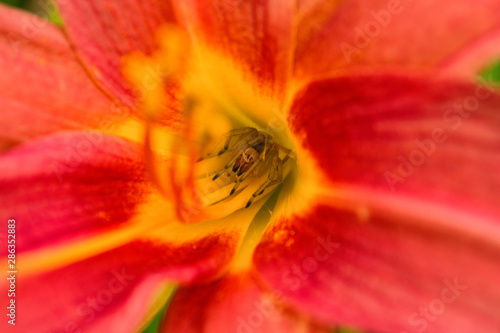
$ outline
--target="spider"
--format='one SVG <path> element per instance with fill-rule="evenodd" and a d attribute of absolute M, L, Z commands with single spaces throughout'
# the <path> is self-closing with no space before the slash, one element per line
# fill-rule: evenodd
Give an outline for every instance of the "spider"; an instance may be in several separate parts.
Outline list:
<path fill-rule="evenodd" d="M 214 181 L 221 176 L 224 172 L 228 172 L 228 176 L 233 172 L 236 176 L 233 188 L 228 196 L 218 202 L 229 198 L 234 195 L 240 185 L 249 177 L 261 177 L 265 172 L 269 171 L 267 180 L 252 194 L 245 207 L 246 209 L 251 205 L 255 198 L 263 194 L 266 189 L 277 184 L 281 183 L 283 175 L 283 166 L 292 155 L 292 151 L 281 145 L 269 134 L 251 127 L 245 127 L 247 128 L 235 129 L 225 134 L 224 146 L 218 153 L 212 152 L 198 159 L 198 162 L 208 158 L 219 156 L 229 152 L 233 152 L 233 156 L 225 166 L 213 176 L 212 181 Z"/>

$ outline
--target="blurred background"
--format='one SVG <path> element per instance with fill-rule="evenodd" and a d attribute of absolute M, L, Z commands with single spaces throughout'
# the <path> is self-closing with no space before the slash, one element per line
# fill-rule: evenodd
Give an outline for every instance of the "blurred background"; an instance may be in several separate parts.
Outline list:
<path fill-rule="evenodd" d="M 62 26 L 63 22 L 55 9 L 54 0 L 0 0 L 0 3 L 3 3 L 29 11 L 50 21 L 58 25 Z M 498 61 L 494 63 L 484 72 L 479 74 L 485 77 L 489 77 L 489 81 L 500 82 L 500 58 Z"/>
<path fill-rule="evenodd" d="M 52 22 L 60 26 L 64 25 L 57 11 L 54 1 L 50 0 L 0 0 L 0 3 L 2 3 L 31 12 Z M 482 73 L 477 73 L 490 80 L 488 81 L 500 82 L 500 58 L 488 68 Z M 155 318 L 147 328 L 142 333 L 149 333 L 158 332 L 158 329 L 162 315 L 166 308 L 166 305 L 165 308 L 157 314 Z M 344 328 L 336 332 L 340 333 L 356 333 L 355 331 Z"/>
<path fill-rule="evenodd" d="M 0 2 L 29 11 L 47 19 L 59 25 L 62 25 L 62 22 L 56 10 L 52 10 L 52 8 L 56 8 L 54 4 L 54 1 L 50 0 L 0 0 Z"/>

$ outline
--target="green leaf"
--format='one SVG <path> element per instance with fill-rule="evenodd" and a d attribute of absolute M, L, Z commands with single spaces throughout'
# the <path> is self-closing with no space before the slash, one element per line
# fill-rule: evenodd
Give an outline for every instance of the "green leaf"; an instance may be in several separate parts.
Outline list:
<path fill-rule="evenodd" d="M 25 8 L 25 6 L 27 2 L 26 0 L 0 0 L 0 2 L 16 7 L 21 8 Z"/>
<path fill-rule="evenodd" d="M 63 24 L 60 16 L 56 6 L 54 0 L 0 0 L 0 3 L 4 3 L 8 5 L 23 9 L 39 16 L 48 20 L 57 25 L 62 26 Z"/>
<path fill-rule="evenodd" d="M 170 285 L 165 288 L 165 289 L 163 293 L 164 295 L 168 295 L 168 297 L 165 303 L 157 313 L 152 319 L 148 325 L 142 332 L 143 333 L 155 333 L 159 331 L 162 319 L 166 311 L 177 288 L 177 285 Z M 159 297 L 160 299 L 164 297 Z"/>
<path fill-rule="evenodd" d="M 486 70 L 481 74 L 481 76 L 491 82 L 500 82 L 500 60 L 499 60 L 493 64 Z"/>
<path fill-rule="evenodd" d="M 166 311 L 167 306 L 164 307 L 164 308 L 160 310 L 150 323 L 149 326 L 144 329 L 142 333 L 155 333 L 159 331 L 160 326 L 162 318 Z"/>

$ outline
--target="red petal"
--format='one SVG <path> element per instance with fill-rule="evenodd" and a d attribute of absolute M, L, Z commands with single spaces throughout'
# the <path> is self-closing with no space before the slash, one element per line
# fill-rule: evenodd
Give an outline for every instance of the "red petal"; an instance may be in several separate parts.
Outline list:
<path fill-rule="evenodd" d="M 188 0 L 190 1 L 175 2 L 182 16 L 182 21 L 194 35 L 195 40 L 206 46 L 211 50 L 221 53 L 229 59 L 225 65 L 234 64 L 244 72 L 244 79 L 253 81 L 254 87 L 259 89 L 261 94 L 271 97 L 279 97 L 283 94 L 291 63 L 291 50 L 293 11 L 293 1 L 245 1 L 241 0 L 219 1 L 208 1 Z M 226 80 L 222 74 L 217 80 Z"/>
<path fill-rule="evenodd" d="M 282 290 L 296 308 L 318 319 L 376 331 L 480 332 L 496 332 L 500 326 L 500 293 L 496 287 L 499 270 L 500 249 L 499 200 L 497 195 L 500 179 L 495 175 L 499 162 L 500 137 L 498 133 L 500 97 L 487 90 L 464 84 L 382 75 L 331 79 L 314 83 L 300 93 L 291 110 L 292 130 L 302 134 L 304 145 L 316 159 L 325 176 L 330 182 L 301 215 L 283 217 L 268 231 L 256 251 L 254 259 L 258 270 L 271 289 Z M 454 103 L 465 103 L 465 111 L 473 97 L 478 99 L 477 108 L 455 128 L 458 121 L 449 122 L 442 116 L 453 108 Z M 409 174 L 402 173 L 398 156 L 414 161 L 420 148 L 425 163 L 415 164 Z M 390 185 L 384 176 L 385 172 L 400 173 L 405 182 Z M 431 134 L 439 127 L 449 138 L 440 140 L 444 136 Z M 468 287 L 451 287 L 450 283 Z M 426 142 L 427 147 L 414 141 Z M 385 315 L 389 307 L 392 315 Z"/>
<path fill-rule="evenodd" d="M 313 207 L 306 215 L 283 218 L 268 231 L 256 251 L 254 258 L 258 270 L 271 290 L 283 292 L 285 299 L 297 309 L 317 319 L 332 323 L 340 323 L 371 331 L 390 332 L 455 332 L 459 333 L 476 332 L 497 332 L 500 327 L 500 292 L 497 287 L 500 270 L 498 263 L 500 259 L 500 242 L 490 243 L 450 229 L 444 230 L 436 226 L 429 226 L 423 221 L 413 221 L 414 225 L 405 224 L 411 218 L 404 215 L 395 215 L 382 210 L 371 210 L 369 215 L 361 220 L 359 214 L 323 205 Z"/>
<path fill-rule="evenodd" d="M 113 106 L 109 99 L 97 89 L 78 63 L 62 33 L 57 27 L 28 13 L 0 5 L 0 20 L 2 24 L 0 29 L 0 98 L 2 109 L 0 113 L 0 142 L 4 140 L 13 143 L 62 129 L 70 129 L 90 127 L 98 127 L 105 131 L 116 118 L 125 116 L 122 110 Z"/>
<path fill-rule="evenodd" d="M 401 77 L 381 74 L 375 75 L 345 77 L 315 82 L 299 93 L 291 109 L 290 119 L 294 133 L 304 133 L 303 146 L 310 151 L 327 177 L 338 187 L 374 189 L 381 192 L 441 205 L 480 216 L 486 221 L 498 221 L 500 202 L 497 190 L 500 186 L 500 178 L 497 171 L 500 165 L 500 136 L 498 130 L 500 126 L 500 96 L 483 86 Z M 466 226 L 478 230 L 477 223 Z"/>
<path fill-rule="evenodd" d="M 484 70 L 486 66 L 490 65 L 496 61 L 500 55 L 500 28 L 499 28 L 468 46 L 445 61 L 440 64 L 440 71 L 443 76 L 453 75 L 459 75 L 463 76 L 470 75 L 470 73 L 479 73 Z"/>
<path fill-rule="evenodd" d="M 225 266 L 232 256 L 235 243 L 231 236 L 210 236 L 182 246 L 177 246 L 149 241 L 136 241 L 77 263 L 49 272 L 34 276 L 18 275 L 16 300 L 18 317 L 15 328 L 23 332 L 61 332 L 81 330 L 87 332 L 136 332 L 155 295 L 161 282 L 180 280 L 187 282 L 211 279 Z M 2 289 L 7 290 L 6 284 L 2 281 Z"/>
<path fill-rule="evenodd" d="M 211 285 L 198 287 L 185 287 L 178 290 L 172 299 L 162 326 L 161 332 L 167 333 L 182 332 L 187 333 L 202 332 L 206 333 L 235 332 L 329 332 L 329 330 L 321 327 L 282 308 L 280 304 L 269 295 L 262 292 L 251 277 L 246 274 L 227 276 Z"/>
<path fill-rule="evenodd" d="M 144 201 L 149 191 L 147 187 L 145 166 L 142 161 L 140 147 L 126 140 L 96 132 L 67 132 L 45 137 L 21 146 L 2 155 L 0 159 L 0 187 L 5 190 L 0 191 L 0 215 L 14 217 L 17 222 L 17 231 L 21 236 L 17 242 L 18 250 L 24 251 L 45 244 L 53 244 L 69 236 L 76 237 L 100 230 L 101 231 L 116 227 L 129 219 L 134 213 L 137 205 Z"/>
<path fill-rule="evenodd" d="M 169 1 L 155 1 L 151 0 L 143 1 L 131 0 L 118 2 L 85 0 L 67 1 L 58 0 L 59 6 L 66 30 L 80 57 L 88 71 L 103 89 L 113 97 L 133 110 L 136 97 L 131 86 L 125 79 L 122 72 L 122 57 L 135 52 L 150 55 L 158 48 L 156 34 L 159 27 L 174 20 Z"/>
<path fill-rule="evenodd" d="M 335 70 L 379 66 L 399 67 L 420 69 L 434 67 L 469 45 L 474 44 L 485 35 L 500 27 L 500 2 L 495 0 L 465 1 L 392 1 L 383 0 L 366 2 L 362 0 L 335 2 L 310 0 L 300 1 L 298 38 L 296 57 L 296 76 L 305 77 Z M 500 55 L 499 46 L 491 44 L 490 47 Z M 487 61 L 491 59 L 485 58 L 477 61 Z"/>

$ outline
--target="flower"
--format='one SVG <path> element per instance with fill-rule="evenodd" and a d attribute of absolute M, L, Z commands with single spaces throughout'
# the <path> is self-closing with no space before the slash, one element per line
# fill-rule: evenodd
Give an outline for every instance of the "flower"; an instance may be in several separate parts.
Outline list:
<path fill-rule="evenodd" d="M 16 329 L 24 331 L 56 332 L 127 332 L 140 330 L 171 295 L 162 328 L 163 332 L 204 332 L 327 331 L 338 324 L 382 332 L 497 332 L 499 327 L 500 295 L 498 285 L 500 250 L 498 153 L 500 96 L 491 86 L 471 81 L 474 74 L 497 55 L 500 1 L 473 3 L 373 1 L 366 5 L 356 1 L 331 2 L 313 1 L 179 1 L 59 1 L 65 34 L 45 21 L 1 6 L 0 81 L 2 155 L 0 159 L 1 216 L 15 221 L 17 281 L 2 289 L 14 288 Z M 186 162 L 171 150 L 197 148 L 184 138 L 172 146 L 155 146 L 172 133 L 220 136 L 236 124 L 262 129 L 277 117 L 273 134 L 280 144 L 295 151 L 283 183 L 247 208 L 245 192 L 219 205 L 196 204 L 182 191 L 196 189 L 191 171 L 185 176 L 169 162 Z M 183 64 L 182 42 L 192 46 L 193 59 L 200 59 L 192 82 L 191 63 Z M 198 209 L 184 218 L 179 203 Z M 177 170 L 169 185 L 165 170 Z"/>

